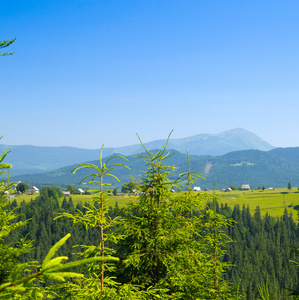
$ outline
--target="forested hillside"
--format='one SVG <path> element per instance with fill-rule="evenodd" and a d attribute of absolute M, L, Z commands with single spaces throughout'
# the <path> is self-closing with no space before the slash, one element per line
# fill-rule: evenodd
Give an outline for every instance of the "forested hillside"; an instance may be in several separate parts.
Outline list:
<path fill-rule="evenodd" d="M 201 180 L 195 183 L 203 188 L 212 189 L 215 181 L 216 183 L 215 189 L 226 188 L 231 185 L 239 187 L 243 184 L 249 184 L 253 189 L 259 186 L 272 187 L 286 187 L 288 182 L 292 182 L 293 186 L 299 186 L 299 147 L 294 148 L 278 148 L 270 151 L 248 150 L 232 152 L 218 157 L 190 155 L 191 170 L 207 175 L 204 181 Z M 51 172 L 40 174 L 24 176 L 19 176 L 12 178 L 16 181 L 20 180 L 38 186 L 50 185 L 66 187 L 70 184 L 77 186 L 81 179 L 80 174 L 72 174 L 71 172 L 75 165 L 63 168 Z M 143 167 L 144 163 L 139 157 L 129 155 L 127 164 L 131 169 L 115 169 L 115 175 L 120 179 L 120 183 L 116 182 L 111 179 L 108 181 L 115 187 L 119 189 L 123 183 L 129 181 L 131 176 L 138 178 Z M 188 166 L 186 154 L 170 150 L 174 155 L 168 159 L 168 163 L 177 167 L 172 174 L 178 175 L 188 170 Z M 82 171 L 82 174 L 86 175 L 88 171 Z M 98 164 L 97 160 L 90 163 Z"/>

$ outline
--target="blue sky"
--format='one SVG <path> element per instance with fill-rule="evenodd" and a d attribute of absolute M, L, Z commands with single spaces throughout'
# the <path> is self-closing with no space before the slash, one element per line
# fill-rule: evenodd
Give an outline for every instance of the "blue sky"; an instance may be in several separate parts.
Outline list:
<path fill-rule="evenodd" d="M 0 58 L 0 102 L 1 106 L 0 135 L 4 135 L 1 143 L 13 145 L 29 144 L 43 146 L 72 146 L 84 148 L 116 147 L 138 143 L 136 131 L 144 142 L 166 138 L 173 128 L 173 139 L 204 133 L 217 133 L 230 129 L 240 127 L 253 132 L 274 146 L 281 147 L 299 146 L 299 1 L 270 1 L 158 0 L 121 0 L 115 1 L 87 0 L 1 1 L 0 20 L 0 40 L 6 40 L 16 36 L 16 42 L 6 51 L 15 51 L 14 55 Z"/>

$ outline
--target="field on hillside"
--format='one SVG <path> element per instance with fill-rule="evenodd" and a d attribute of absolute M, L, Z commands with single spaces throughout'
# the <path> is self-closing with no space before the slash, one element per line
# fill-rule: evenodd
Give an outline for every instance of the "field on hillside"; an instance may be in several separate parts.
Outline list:
<path fill-rule="evenodd" d="M 220 198 L 218 198 L 219 203 L 227 203 L 231 207 L 238 204 L 242 207 L 244 203 L 245 206 L 249 205 L 251 213 L 254 213 L 256 207 L 259 206 L 261 211 L 261 215 L 265 215 L 267 211 L 271 216 L 281 216 L 283 213 L 286 206 L 288 211 L 293 213 L 295 219 L 297 218 L 297 214 L 299 207 L 299 191 L 294 188 L 289 192 L 289 190 L 285 188 L 280 189 L 270 190 L 261 191 L 263 190 L 241 191 L 236 191 L 228 192 L 216 191 L 215 195 Z"/>
<path fill-rule="evenodd" d="M 285 188 L 270 190 L 232 191 L 233 192 L 215 191 L 215 194 L 219 203 L 226 204 L 233 208 L 238 203 L 240 207 L 249 205 L 251 213 L 254 213 L 256 207 L 259 206 L 261 211 L 261 215 L 265 215 L 267 211 L 272 216 L 281 216 L 283 213 L 286 206 L 288 211 L 293 213 L 295 219 L 297 220 L 297 214 L 299 210 L 299 192 L 296 187 L 290 191 Z M 131 201 L 137 201 L 138 197 L 128 194 L 123 195 L 113 196 L 108 196 L 108 205 L 114 207 L 117 202 L 120 207 L 126 206 Z M 79 203 L 83 205 L 94 197 L 93 195 L 72 195 L 72 199 L 75 206 Z M 26 202 L 34 199 L 38 194 L 32 195 L 15 195 L 10 201 L 16 199 L 18 204 L 25 200 Z M 214 192 L 208 192 L 211 197 Z M 59 199 L 62 204 L 63 197 Z"/>

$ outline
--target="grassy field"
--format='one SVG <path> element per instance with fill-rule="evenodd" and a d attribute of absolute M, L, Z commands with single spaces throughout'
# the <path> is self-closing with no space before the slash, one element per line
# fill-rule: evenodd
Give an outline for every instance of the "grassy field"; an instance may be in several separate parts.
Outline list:
<path fill-rule="evenodd" d="M 296 189 L 292 189 L 289 193 L 289 190 L 285 188 L 270 190 L 261 191 L 263 190 L 241 191 L 236 191 L 228 192 L 216 191 L 216 196 L 220 198 L 217 200 L 221 203 L 226 203 L 232 207 L 236 204 L 238 204 L 242 207 L 244 203 L 245 206 L 249 205 L 251 212 L 254 213 L 256 207 L 259 206 L 261 211 L 261 215 L 265 215 L 267 211 L 271 216 L 280 216 L 283 214 L 285 207 L 289 210 L 288 211 L 293 213 L 294 217 L 297 217 L 297 212 L 298 212 L 295 208 L 299 207 L 299 191 Z"/>
<path fill-rule="evenodd" d="M 124 206 L 131 201 L 136 201 L 137 197 L 133 195 L 127 194 L 120 196 L 109 196 L 108 199 L 108 205 L 114 207 L 116 203 L 117 201 L 119 205 L 120 206 Z M 8 200 L 12 201 L 16 200 L 19 205 L 23 201 L 27 202 L 35 199 L 39 194 L 28 195 L 24 194 L 14 195 L 16 194 L 13 194 L 9 195 L 15 197 Z M 76 206 L 79 202 L 83 205 L 94 197 L 96 196 L 92 195 L 77 195 L 73 194 L 75 195 L 71 195 L 74 206 Z M 63 200 L 62 196 L 59 200 L 60 204 L 61 204 Z"/>
<path fill-rule="evenodd" d="M 128 195 L 116 196 L 109 196 L 107 200 L 108 205 L 114 207 L 116 203 L 117 202 L 120 207 L 122 207 L 126 205 L 131 201 L 136 201 L 137 199 L 137 197 L 133 195 L 127 194 Z M 95 196 L 93 195 L 72 195 L 72 199 L 75 206 L 79 203 L 83 204 L 86 202 L 87 202 Z M 63 198 L 61 198 L 61 200 L 62 202 Z"/>
<path fill-rule="evenodd" d="M 299 191 L 294 188 L 290 191 L 285 188 L 280 189 L 270 190 L 234 191 L 230 192 L 214 191 L 219 203 L 227 203 L 230 207 L 234 207 L 235 204 L 239 204 L 241 207 L 249 205 L 251 212 L 254 213 L 256 207 L 259 206 L 263 216 L 267 212 L 272 216 L 280 216 L 284 213 L 285 206 L 294 216 L 297 220 L 297 213 L 299 209 Z M 131 201 L 136 201 L 137 197 L 133 195 L 121 195 L 116 196 L 108 196 L 108 204 L 114 207 L 117 202 L 121 208 Z M 92 199 L 93 195 L 72 195 L 72 199 L 75 206 L 79 203 L 84 204 Z M 27 201 L 26 202 L 36 198 L 38 194 L 33 195 L 14 195 L 14 198 L 9 200 L 16 199 L 18 204 L 24 200 Z M 211 196 L 214 192 L 208 192 Z M 60 198 L 60 204 L 64 198 Z"/>

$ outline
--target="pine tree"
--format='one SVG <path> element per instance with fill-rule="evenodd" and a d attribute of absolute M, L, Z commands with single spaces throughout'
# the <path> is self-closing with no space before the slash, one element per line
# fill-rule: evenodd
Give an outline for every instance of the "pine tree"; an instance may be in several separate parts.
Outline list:
<path fill-rule="evenodd" d="M 123 263 L 118 266 L 118 278 L 123 283 L 132 282 L 141 286 L 145 292 L 150 288 L 159 289 L 165 293 L 163 298 L 188 299 L 230 299 L 231 292 L 229 287 L 222 276 L 227 265 L 218 259 L 223 256 L 224 235 L 220 228 L 229 224 L 225 218 L 216 212 L 216 207 L 202 212 L 204 205 L 208 199 L 206 194 L 191 194 L 190 187 L 191 180 L 201 178 L 202 174 L 188 172 L 180 175 L 179 179 L 170 180 L 171 172 L 176 167 L 165 165 L 164 160 L 170 157 L 172 153 L 166 153 L 166 146 L 156 153 L 148 151 L 141 142 L 146 154 L 138 154 L 145 162 L 147 167 L 141 180 L 136 180 L 140 196 L 138 202 L 132 202 L 122 224 L 120 233 L 123 238 L 118 244 L 118 253 Z M 175 197 L 169 190 L 173 187 L 179 186 L 186 179 L 188 183 L 187 193 L 179 197 Z"/>

